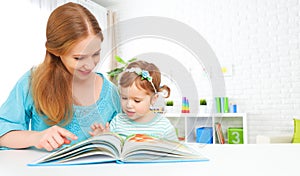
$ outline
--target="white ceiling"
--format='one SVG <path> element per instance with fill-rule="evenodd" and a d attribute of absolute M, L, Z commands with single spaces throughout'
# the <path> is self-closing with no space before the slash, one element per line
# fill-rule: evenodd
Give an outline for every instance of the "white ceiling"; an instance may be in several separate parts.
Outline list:
<path fill-rule="evenodd" d="M 121 3 L 119 2 L 123 0 L 91 0 L 94 1 L 96 3 L 97 3 L 103 7 L 107 7 L 115 5 L 118 3 Z"/>

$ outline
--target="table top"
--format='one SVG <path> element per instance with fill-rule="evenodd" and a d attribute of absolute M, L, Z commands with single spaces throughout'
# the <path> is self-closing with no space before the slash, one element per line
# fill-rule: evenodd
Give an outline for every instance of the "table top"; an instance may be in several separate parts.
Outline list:
<path fill-rule="evenodd" d="M 208 175 L 212 176 L 223 175 L 228 175 L 232 176 L 237 175 L 291 175 L 299 175 L 300 151 L 300 144 L 245 144 L 241 145 L 225 144 L 210 144 L 208 145 L 199 145 L 200 152 L 209 159 L 209 161 L 203 162 L 173 163 L 134 164 L 120 164 L 112 163 L 98 164 L 67 166 L 27 166 L 27 164 L 47 154 L 46 152 L 31 149 L 21 150 L 4 150 L 0 151 L 0 173 L 5 176 L 16 175 L 36 176 L 59 175 L 105 175 L 109 176 L 114 175 L 149 175 L 153 176 L 166 175 Z"/>

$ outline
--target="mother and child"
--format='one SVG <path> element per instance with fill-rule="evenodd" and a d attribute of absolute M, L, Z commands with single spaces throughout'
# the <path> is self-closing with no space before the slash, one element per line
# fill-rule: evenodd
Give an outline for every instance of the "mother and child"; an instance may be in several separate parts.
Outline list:
<path fill-rule="evenodd" d="M 41 64 L 28 70 L 17 82 L 6 100 L 0 108 L 0 147 L 16 149 L 33 147 L 50 151 L 57 149 L 64 145 L 68 145 L 76 143 L 108 130 L 125 136 L 136 133 L 142 133 L 177 141 L 175 130 L 169 120 L 160 114 L 154 113 L 150 110 L 150 106 L 154 104 L 158 97 L 159 92 L 166 91 L 169 97 L 170 89 L 166 86 L 160 86 L 161 80 L 161 74 L 159 70 L 154 64 L 139 60 L 129 64 L 120 77 L 118 87 L 111 83 L 103 74 L 93 71 L 100 60 L 101 43 L 103 42 L 103 35 L 100 27 L 96 19 L 91 12 L 82 5 L 70 2 L 56 8 L 50 15 L 47 23 L 46 36 L 46 52 L 44 60 Z"/>

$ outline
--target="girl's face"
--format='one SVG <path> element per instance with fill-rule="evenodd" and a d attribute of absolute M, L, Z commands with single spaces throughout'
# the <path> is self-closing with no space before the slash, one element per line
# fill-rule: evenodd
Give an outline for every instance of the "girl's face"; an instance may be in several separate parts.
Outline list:
<path fill-rule="evenodd" d="M 75 44 L 73 48 L 69 49 L 71 50 L 60 57 L 63 63 L 69 72 L 73 75 L 75 79 L 84 80 L 85 80 L 90 77 L 93 70 L 96 66 L 100 60 L 101 40 L 98 36 L 94 35 L 90 35 L 76 44 Z"/>
<path fill-rule="evenodd" d="M 122 109 L 127 115 L 130 119 L 135 121 L 136 122 L 149 122 L 153 117 L 153 116 L 150 110 L 150 105 L 154 103 L 155 99 L 156 99 L 155 96 L 151 96 L 147 94 L 146 94 L 145 90 L 139 89 L 137 88 L 135 84 L 131 86 L 126 88 L 122 87 L 120 89 L 121 103 Z"/>

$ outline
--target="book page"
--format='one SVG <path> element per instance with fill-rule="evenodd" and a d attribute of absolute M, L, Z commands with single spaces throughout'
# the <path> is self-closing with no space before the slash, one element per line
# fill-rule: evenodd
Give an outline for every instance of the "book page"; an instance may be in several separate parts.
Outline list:
<path fill-rule="evenodd" d="M 73 145 L 69 146 L 66 147 L 56 151 L 42 158 L 35 162 L 36 164 L 43 163 L 53 162 L 57 163 L 61 163 L 77 159 L 79 158 L 84 157 L 88 160 L 87 156 L 98 155 L 105 155 L 112 159 L 113 158 L 114 160 L 118 159 L 121 152 L 122 147 L 123 143 L 123 139 L 119 136 L 115 134 L 111 133 L 106 133 L 101 135 L 92 137 L 86 140 Z"/>
<path fill-rule="evenodd" d="M 138 135 L 132 136 L 125 141 L 121 155 L 121 159 L 127 162 L 154 162 L 169 161 L 173 160 L 174 161 L 192 160 L 196 159 L 199 160 L 205 159 L 199 152 L 190 147 L 186 144 L 175 141 L 164 140 L 145 135 L 137 134 Z"/>

